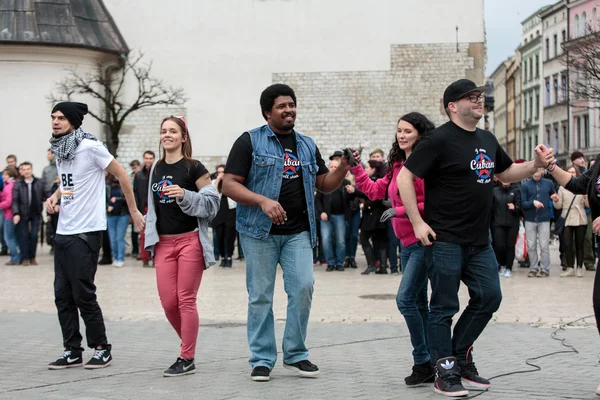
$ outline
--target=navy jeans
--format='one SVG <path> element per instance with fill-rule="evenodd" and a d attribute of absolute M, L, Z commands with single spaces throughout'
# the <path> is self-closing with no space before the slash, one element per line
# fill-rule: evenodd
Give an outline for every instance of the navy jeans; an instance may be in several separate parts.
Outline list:
<path fill-rule="evenodd" d="M 16 229 L 21 256 L 21 261 L 28 261 L 36 258 L 37 243 L 40 226 L 40 215 L 30 216 L 29 219 L 21 219 L 19 223 L 16 225 Z"/>
<path fill-rule="evenodd" d="M 346 247 L 345 237 L 346 239 L 346 223 L 344 214 L 334 215 L 332 213 L 327 221 L 321 220 L 320 222 L 322 246 L 325 257 L 328 265 L 339 266 L 343 264 Z"/>
<path fill-rule="evenodd" d="M 471 246 L 461 245 L 444 242 L 434 242 L 432 249 L 433 262 L 430 275 L 432 290 L 430 306 L 428 337 L 429 348 L 433 362 L 445 357 L 456 356 L 458 360 L 465 359 L 469 349 L 483 331 L 495 311 L 499 308 L 502 298 L 496 259 L 491 245 Z M 451 334 L 452 319 L 459 310 L 459 301 L 458 292 L 461 280 L 466 284 L 470 295 L 470 300 L 454 328 L 453 334 Z"/>
<path fill-rule="evenodd" d="M 346 235 L 345 258 L 355 258 L 356 256 L 359 239 L 359 232 L 361 219 L 360 210 L 355 210 L 352 214 L 348 220 L 346 220 Z"/>
<path fill-rule="evenodd" d="M 403 273 L 396 299 L 397 306 L 401 313 L 404 317 L 410 333 L 410 337 L 413 348 L 412 354 L 415 364 L 421 364 L 431 360 L 428 348 L 427 341 L 426 328 L 428 324 L 429 312 L 427 294 L 427 281 L 428 273 L 431 267 L 431 248 L 425 247 L 418 242 L 401 249 L 401 262 Z"/>
<path fill-rule="evenodd" d="M 390 268 L 391 272 L 398 272 L 398 250 L 402 247 L 399 239 L 395 233 L 390 219 L 387 222 L 388 244 L 388 256 L 390 263 Z"/>

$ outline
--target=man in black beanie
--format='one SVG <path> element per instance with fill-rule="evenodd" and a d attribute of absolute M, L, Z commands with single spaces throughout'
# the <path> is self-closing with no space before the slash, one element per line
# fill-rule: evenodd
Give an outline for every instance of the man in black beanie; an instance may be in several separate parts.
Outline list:
<path fill-rule="evenodd" d="M 46 210 L 52 215 L 60 209 L 57 229 L 54 241 L 54 258 L 55 278 L 54 282 L 55 302 L 62 331 L 64 351 L 61 357 L 49 364 L 48 369 L 61 369 L 83 365 L 81 339 L 78 311 L 85 322 L 87 345 L 95 350 L 92 357 L 83 367 L 88 369 L 103 368 L 112 363 L 111 346 L 107 340 L 102 312 L 97 301 L 94 281 L 102 239 L 102 232 L 106 230 L 106 209 L 104 171 L 108 171 L 119 180 L 135 225 L 141 232 L 145 225 L 143 215 L 137 210 L 128 174 L 97 138 L 81 129 L 82 120 L 87 111 L 87 105 L 82 103 L 64 102 L 56 105 L 51 112 L 52 126 L 51 150 L 55 154 L 60 185 L 58 189 L 46 202 Z"/>

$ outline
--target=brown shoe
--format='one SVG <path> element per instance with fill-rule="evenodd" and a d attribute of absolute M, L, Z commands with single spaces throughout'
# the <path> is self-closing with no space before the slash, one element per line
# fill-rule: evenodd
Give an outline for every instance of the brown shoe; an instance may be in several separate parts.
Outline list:
<path fill-rule="evenodd" d="M 5 263 L 5 265 L 10 266 L 19 265 L 19 263 L 10 261 L 9 261 Z"/>
<path fill-rule="evenodd" d="M 35 266 L 38 265 L 38 264 L 35 258 L 30 260 L 30 264 Z"/>
<path fill-rule="evenodd" d="M 537 275 L 537 271 L 531 270 L 530 271 L 527 276 L 528 277 L 536 277 Z"/>
<path fill-rule="evenodd" d="M 549 273 L 545 271 L 541 270 L 540 270 L 537 275 L 537 277 L 546 278 L 544 277 L 549 277 Z"/>
<path fill-rule="evenodd" d="M 30 261 L 28 260 L 23 260 L 20 265 L 24 266 L 28 266 L 30 265 Z"/>

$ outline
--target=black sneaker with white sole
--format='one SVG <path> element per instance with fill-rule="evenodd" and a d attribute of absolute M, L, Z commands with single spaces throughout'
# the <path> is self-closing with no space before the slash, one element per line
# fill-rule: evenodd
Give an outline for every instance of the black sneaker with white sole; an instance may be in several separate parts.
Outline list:
<path fill-rule="evenodd" d="M 195 369 L 194 359 L 189 360 L 178 357 L 176 362 L 172 365 L 168 369 L 164 371 L 163 376 L 168 377 L 182 376 L 192 374 L 196 372 Z"/>
<path fill-rule="evenodd" d="M 264 366 L 258 366 L 254 368 L 253 369 L 251 373 L 251 380 L 256 381 L 269 381 L 270 379 L 270 370 L 268 367 Z"/>
<path fill-rule="evenodd" d="M 413 365 L 412 370 L 412 374 L 404 379 L 407 386 L 413 386 L 420 385 L 426 383 L 433 383 L 435 379 L 435 370 L 433 366 L 430 362 L 425 362 L 427 363 Z"/>
<path fill-rule="evenodd" d="M 103 346 L 99 346 L 94 350 L 94 354 L 92 357 L 84 366 L 85 369 L 97 369 L 106 367 L 110 365 L 112 361 L 111 350 L 111 345 L 105 345 Z"/>
<path fill-rule="evenodd" d="M 436 366 L 436 377 L 434 385 L 434 392 L 450 397 L 463 397 L 468 396 L 469 392 L 462 386 L 460 370 L 457 361 L 455 357 L 446 357 L 437 361 Z"/>
<path fill-rule="evenodd" d="M 458 361 L 462 378 L 462 382 L 464 386 L 470 389 L 477 390 L 485 391 L 489 389 L 491 385 L 488 379 L 480 377 L 473 361 L 472 354 L 472 345 L 467 352 L 466 359 Z"/>
<path fill-rule="evenodd" d="M 82 355 L 82 351 L 78 349 L 66 348 L 60 358 L 53 362 L 48 365 L 48 369 L 56 370 L 74 367 L 78 367 L 83 365 Z"/>
<path fill-rule="evenodd" d="M 320 371 L 319 371 L 318 367 L 307 360 L 303 360 L 292 364 L 288 364 L 284 363 L 284 368 L 294 371 L 303 377 L 317 377 Z"/>

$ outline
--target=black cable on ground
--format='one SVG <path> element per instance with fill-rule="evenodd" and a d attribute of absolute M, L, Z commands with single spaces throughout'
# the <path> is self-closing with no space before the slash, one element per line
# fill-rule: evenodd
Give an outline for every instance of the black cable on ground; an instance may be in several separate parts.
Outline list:
<path fill-rule="evenodd" d="M 569 322 L 565 324 L 561 324 L 551 333 L 551 338 L 560 342 L 562 346 L 569 348 L 571 350 L 562 350 L 544 354 L 539 356 L 529 358 L 525 360 L 525 364 L 526 364 L 534 369 L 513 371 L 493 376 L 488 379 L 490 381 L 497 378 L 519 374 L 541 371 L 542 368 L 538 365 L 534 364 L 532 361 L 559 354 L 572 353 L 579 354 L 579 351 L 572 345 L 565 343 L 567 339 L 557 337 L 557 333 L 561 331 L 565 331 L 565 327 L 572 326 L 576 323 L 587 318 L 595 317 L 593 315 L 589 315 Z M 481 391 L 481 392 L 472 396 L 468 396 L 467 398 L 474 398 L 482 395 L 488 393 L 488 391 Z"/>

